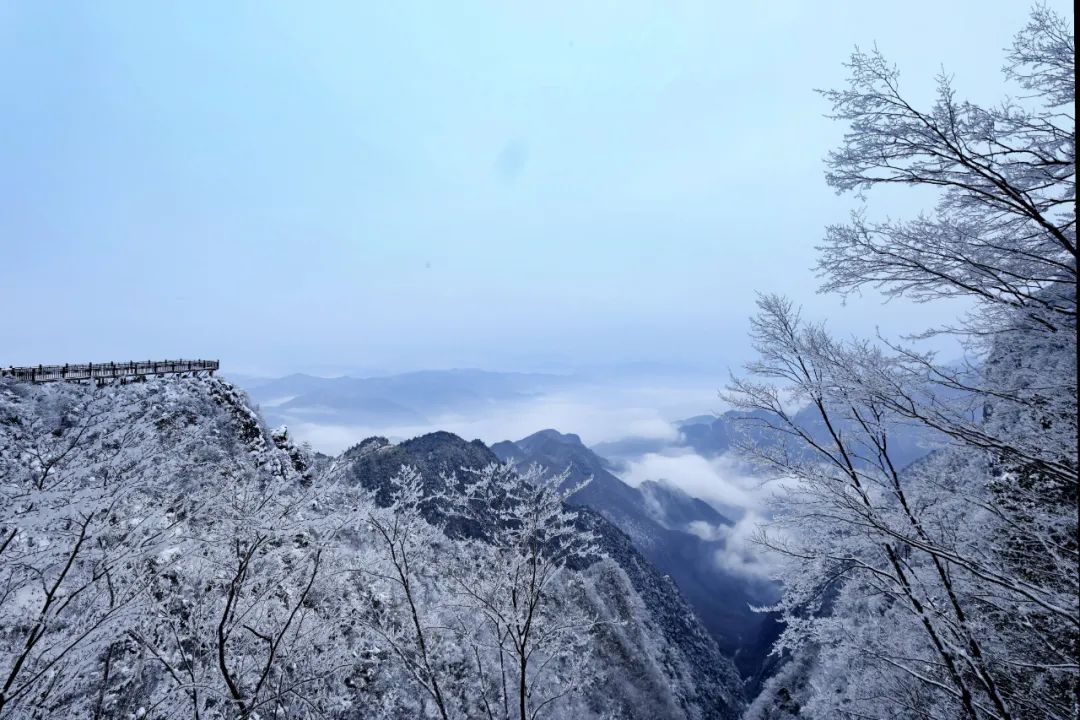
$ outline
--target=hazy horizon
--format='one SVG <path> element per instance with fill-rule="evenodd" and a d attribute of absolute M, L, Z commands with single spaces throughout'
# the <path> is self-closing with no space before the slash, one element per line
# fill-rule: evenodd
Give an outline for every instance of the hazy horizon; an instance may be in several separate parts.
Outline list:
<path fill-rule="evenodd" d="M 217 357 L 231 372 L 270 375 L 317 370 L 381 374 L 431 368 L 534 370 L 670 361 L 725 373 L 748 359 L 747 324 L 757 290 L 789 293 L 839 333 L 901 335 L 939 320 L 942 311 L 865 297 L 843 308 L 838 298 L 819 296 L 811 268 L 826 223 L 841 222 L 858 201 L 834 195 L 823 180 L 822 158 L 843 134 L 813 89 L 841 86 L 852 47 L 875 43 L 903 69 L 905 88 L 924 101 L 941 66 L 953 74 L 960 95 L 995 99 L 1000 85 L 1000 53 L 1028 11 L 1018 3 L 835 7 L 795 2 L 757 6 L 635 2 L 616 5 L 503 5 L 284 8 L 252 5 L 6 4 L 0 8 L 0 75 L 8 89 L 0 124 L 5 171 L 0 177 L 0 301 L 10 309 L 0 330 L 0 365 L 100 361 L 153 357 Z M 918 197 L 901 195 L 876 205 L 900 216 L 919 208 Z"/>

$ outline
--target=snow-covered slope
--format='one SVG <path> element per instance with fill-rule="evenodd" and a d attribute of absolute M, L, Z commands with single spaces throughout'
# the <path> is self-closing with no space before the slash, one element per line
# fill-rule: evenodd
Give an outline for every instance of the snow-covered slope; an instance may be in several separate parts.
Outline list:
<path fill-rule="evenodd" d="M 489 653 L 475 627 L 468 634 L 449 626 L 465 617 L 461 578 L 490 584 L 501 569 L 474 561 L 491 556 L 473 540 L 448 537 L 432 525 L 422 534 L 429 541 L 411 545 L 411 596 L 382 571 L 388 558 L 372 528 L 393 497 L 379 494 L 409 463 L 431 476 L 494 459 L 487 447 L 447 435 L 429 436 L 395 446 L 375 441 L 316 467 L 285 431 L 268 431 L 243 394 L 221 379 L 175 378 L 101 387 L 71 384 L 29 385 L 0 380 L 0 717 L 166 717 L 196 714 L 202 717 L 473 717 L 488 710 L 502 718 Z M 639 555 L 621 533 L 596 515 L 579 520 L 598 535 L 606 557 L 560 571 L 546 601 L 568 616 L 584 614 L 596 621 L 578 642 L 592 666 L 578 669 L 550 652 L 551 665 L 533 663 L 529 687 L 564 686 L 575 690 L 546 704 L 543 717 L 736 718 L 743 704 L 736 674 L 674 588 Z M 417 644 L 410 615 L 429 642 Z M 581 683 L 563 683 L 571 669 L 581 674 Z M 434 679 L 442 682 L 438 699 L 430 692 Z"/>
<path fill-rule="evenodd" d="M 615 623 L 599 629 L 600 661 L 611 670 L 610 685 L 594 694 L 594 702 L 620 708 L 616 716 L 629 718 L 696 717 L 734 717 L 742 702 L 741 682 L 732 662 L 724 655 L 669 576 L 662 575 L 635 547 L 629 536 L 600 514 L 590 510 L 581 510 L 584 523 L 599 536 L 605 559 L 582 570 L 592 583 L 588 595 L 595 612 Z M 371 438 L 346 452 L 350 478 L 385 499 L 387 481 L 398 466 L 407 465 L 422 469 L 433 493 L 441 490 L 441 476 L 498 462 L 494 453 L 479 441 L 467 442 L 448 432 L 433 433 L 395 445 L 380 438 Z"/>
<path fill-rule="evenodd" d="M 608 470 L 608 463 L 583 444 L 578 436 L 546 429 L 516 442 L 504 441 L 491 447 L 503 460 L 514 459 L 523 464 L 536 463 L 554 470 L 567 470 L 567 485 L 576 485 L 588 479 L 588 483 L 570 498 L 572 503 L 592 509 L 624 532 L 638 551 L 661 572 L 672 579 L 725 655 L 734 659 L 752 694 L 771 644 L 777 633 L 771 616 L 753 611 L 751 607 L 767 605 L 776 600 L 772 586 L 726 572 L 715 560 L 724 547 L 723 541 L 705 539 L 690 531 L 694 522 L 712 528 L 730 525 L 731 521 L 703 502 L 663 483 L 647 482 L 638 487 L 629 486 Z"/>

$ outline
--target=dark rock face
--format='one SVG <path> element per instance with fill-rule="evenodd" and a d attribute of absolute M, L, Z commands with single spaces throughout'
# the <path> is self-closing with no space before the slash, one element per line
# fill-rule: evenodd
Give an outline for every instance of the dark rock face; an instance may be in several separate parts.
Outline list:
<path fill-rule="evenodd" d="M 608 463 L 582 444 L 578 436 L 546 429 L 517 442 L 502 442 L 491 447 L 504 459 L 540 464 L 554 472 L 569 471 L 566 483 L 569 487 L 591 478 L 591 482 L 571 497 L 571 502 L 590 508 L 620 529 L 640 554 L 673 582 L 726 656 L 732 658 L 752 692 L 759 680 L 765 658 L 778 631 L 774 618 L 751 611 L 751 605 L 761 605 L 773 601 L 772 588 L 726 572 L 715 562 L 715 554 L 723 548 L 722 542 L 705 539 L 685 530 L 691 523 L 702 522 L 712 526 L 730 525 L 731 521 L 706 503 L 665 484 L 650 482 L 639 488 L 631 487 L 607 470 Z"/>
<path fill-rule="evenodd" d="M 732 525 L 731 521 L 706 502 L 691 496 L 667 483 L 649 480 L 642 483 L 638 488 L 648 504 L 648 508 L 658 522 L 668 528 L 685 528 L 694 523 L 702 522 L 712 526 Z"/>
<path fill-rule="evenodd" d="M 670 576 L 664 575 L 635 548 L 629 537 L 595 511 L 583 507 L 583 523 L 599 536 L 602 549 L 626 574 L 631 584 L 643 600 L 652 620 L 666 641 L 679 649 L 694 675 L 692 684 L 696 691 L 695 697 L 687 698 L 703 710 L 703 717 L 728 718 L 738 717 L 743 698 L 742 682 L 736 668 L 703 625 Z"/>

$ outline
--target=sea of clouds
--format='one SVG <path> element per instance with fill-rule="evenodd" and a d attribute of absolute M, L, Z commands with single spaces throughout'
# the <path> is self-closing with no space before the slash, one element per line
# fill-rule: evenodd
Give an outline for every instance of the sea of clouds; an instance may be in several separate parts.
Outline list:
<path fill-rule="evenodd" d="M 730 525 L 697 524 L 687 529 L 707 540 L 724 540 L 715 560 L 727 571 L 759 579 L 772 573 L 763 550 L 752 541 L 755 534 L 768 520 L 768 500 L 774 490 L 770 484 L 749 471 L 731 454 L 707 458 L 682 444 L 678 421 L 695 416 L 715 414 L 725 409 L 718 393 L 722 382 L 715 377 L 696 376 L 644 380 L 640 378 L 602 378 L 580 382 L 552 392 L 500 402 L 466 413 L 445 413 L 414 424 L 355 424 L 328 422 L 304 422 L 302 411 L 287 420 L 290 434 L 319 452 L 334 455 L 375 434 L 397 442 L 438 430 L 449 431 L 468 440 L 479 439 L 490 445 L 501 440 L 517 440 L 547 428 L 579 435 L 586 446 L 632 440 L 647 450 L 610 459 L 617 461 L 616 476 L 634 487 L 648 480 L 665 482 L 709 503 L 734 523 Z M 275 402 L 263 402 L 266 409 L 274 407 Z"/>

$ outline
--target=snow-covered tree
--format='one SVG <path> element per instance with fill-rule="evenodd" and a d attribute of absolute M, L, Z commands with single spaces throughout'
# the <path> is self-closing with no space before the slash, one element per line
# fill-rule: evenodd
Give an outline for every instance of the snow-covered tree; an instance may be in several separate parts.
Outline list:
<path fill-rule="evenodd" d="M 599 622 L 585 611 L 579 584 L 566 564 L 599 557 L 590 532 L 577 525 L 577 515 L 563 504 L 568 494 L 558 488 L 564 478 L 549 479 L 538 467 L 520 472 L 512 465 L 492 465 L 440 478 L 439 492 L 425 487 L 424 479 L 415 468 L 403 467 L 391 480 L 391 502 L 387 507 L 371 509 L 366 518 L 371 550 L 364 568 L 370 600 L 363 616 L 422 694 L 418 713 L 431 712 L 444 719 L 484 716 L 490 718 L 540 718 L 557 708 L 560 700 L 585 687 L 597 670 L 590 665 L 593 630 Z"/>
<path fill-rule="evenodd" d="M 349 551 L 338 536 L 338 510 L 326 517 L 314 492 L 289 479 L 238 468 L 237 472 L 221 472 L 213 504 L 193 496 L 190 501 L 214 509 L 200 517 L 189 514 L 182 540 L 173 551 L 182 555 L 153 587 L 154 609 L 126 633 L 149 668 L 138 696 L 166 714 L 243 717 L 272 716 L 295 717 L 322 716 L 347 704 L 352 693 L 345 680 L 356 661 L 358 634 Z"/>
<path fill-rule="evenodd" d="M 3 387 L 0 433 L 3 549 L 0 555 L 0 659 L 5 677 L 0 716 L 41 717 L 190 716 L 194 717 L 321 716 L 352 701 L 347 679 L 358 663 L 358 635 L 353 628 L 349 547 L 339 540 L 351 508 L 319 497 L 334 487 L 313 488 L 297 464 L 291 447 L 277 447 L 233 388 L 212 378 L 194 387 L 165 381 L 98 389 L 59 384 L 41 388 L 9 383 Z"/>
<path fill-rule="evenodd" d="M 458 718 L 455 679 L 460 679 L 452 671 L 453 660 L 460 655 L 453 641 L 453 631 L 445 620 L 445 598 L 438 593 L 437 573 L 444 573 L 453 559 L 448 550 L 448 542 L 439 527 L 424 518 L 424 503 L 437 502 L 442 496 L 437 493 L 425 493 L 423 476 L 414 468 L 405 466 L 389 482 L 392 488 L 390 505 L 382 508 L 372 505 L 365 520 L 373 549 L 362 571 L 370 582 L 366 588 L 368 601 L 363 620 L 382 640 L 422 693 L 420 710 L 430 702 L 441 719 Z M 435 554 L 440 547 L 444 550 L 442 561 L 436 560 Z"/>
<path fill-rule="evenodd" d="M 315 465 L 283 430 L 268 432 L 241 392 L 216 378 L 175 378 L 117 385 L 27 384 L 2 377 L 0 394 L 0 718 L 376 718 L 519 718 L 600 717 L 605 702 L 630 718 L 680 714 L 728 718 L 738 706 L 737 686 L 726 680 L 697 693 L 708 664 L 722 659 L 695 621 L 675 625 L 699 633 L 685 647 L 665 612 L 690 613 L 669 587 L 640 572 L 641 559 L 629 553 L 626 570 L 594 548 L 589 523 L 563 506 L 560 480 L 498 466 L 448 477 L 385 466 L 358 476 L 353 470 L 367 456 L 405 456 L 404 449 L 376 441 Z M 597 654 L 611 659 L 620 684 L 613 694 L 589 682 L 599 674 Z M 658 689 L 671 692 L 649 705 Z"/>
<path fill-rule="evenodd" d="M 591 532 L 581 526 L 577 513 L 565 505 L 568 497 L 581 488 L 562 489 L 567 475 L 548 477 L 543 469 L 534 465 L 519 472 L 514 464 L 493 464 L 471 473 L 455 507 L 463 516 L 472 519 L 480 529 L 481 539 L 470 547 L 477 551 L 472 564 L 454 575 L 457 592 L 463 597 L 465 612 L 457 623 L 475 656 L 477 673 L 481 675 L 485 709 L 489 717 L 535 720 L 551 712 L 560 699 L 583 689 L 599 672 L 591 664 L 592 633 L 601 621 L 590 614 L 566 591 L 575 587 L 567 566 L 584 564 L 599 558 L 599 549 Z M 483 651 L 494 656 L 484 668 Z"/>
<path fill-rule="evenodd" d="M 1009 54 L 1006 72 L 1028 95 L 989 109 L 957 101 L 948 77 L 940 77 L 938 101 L 929 111 L 916 108 L 901 93 L 896 70 L 877 53 L 854 53 L 849 88 L 825 94 L 849 129 L 842 147 L 830 155 L 828 181 L 839 190 L 866 193 L 882 184 L 926 186 L 940 191 L 935 211 L 911 221 L 869 221 L 865 213 L 827 231 L 820 267 L 827 289 L 847 293 L 869 286 L 924 302 L 955 296 L 969 299 L 975 310 L 954 324 L 927 332 L 955 332 L 968 342 L 971 358 L 965 365 L 943 365 L 931 354 L 886 341 L 838 341 L 778 296 L 761 297 L 753 333 L 759 357 L 731 387 L 730 399 L 787 441 L 777 446 L 745 448 L 787 481 L 778 498 L 777 521 L 759 539 L 789 558 L 782 609 L 787 627 L 777 649 L 794 652 L 807 669 L 795 701 L 808 716 L 973 718 L 1074 717 L 1078 710 L 1077 476 L 1074 44 L 1070 22 L 1038 7 Z M 911 468 L 893 462 L 891 437 L 912 425 L 940 437 L 942 448 Z M 793 403 L 811 407 L 828 430 L 824 436 L 807 432 L 788 411 Z"/>
<path fill-rule="evenodd" d="M 128 405 L 107 394 L 84 394 L 65 386 L 55 386 L 45 393 L 33 393 L 25 386 L 12 384 L 0 391 L 0 717 L 38 707 L 85 716 L 101 716 L 105 688 L 111 683 L 119 630 L 147 611 L 147 589 L 172 563 L 162 558 L 180 521 L 174 511 L 180 488 L 166 484 L 163 475 L 149 471 L 165 458 L 181 473 L 199 464 L 192 452 L 199 442 L 198 433 L 181 421 L 184 409 L 165 393 L 150 402 Z M 20 410 L 25 403 L 32 403 L 32 413 Z M 155 432 L 155 426 L 172 432 Z"/>

